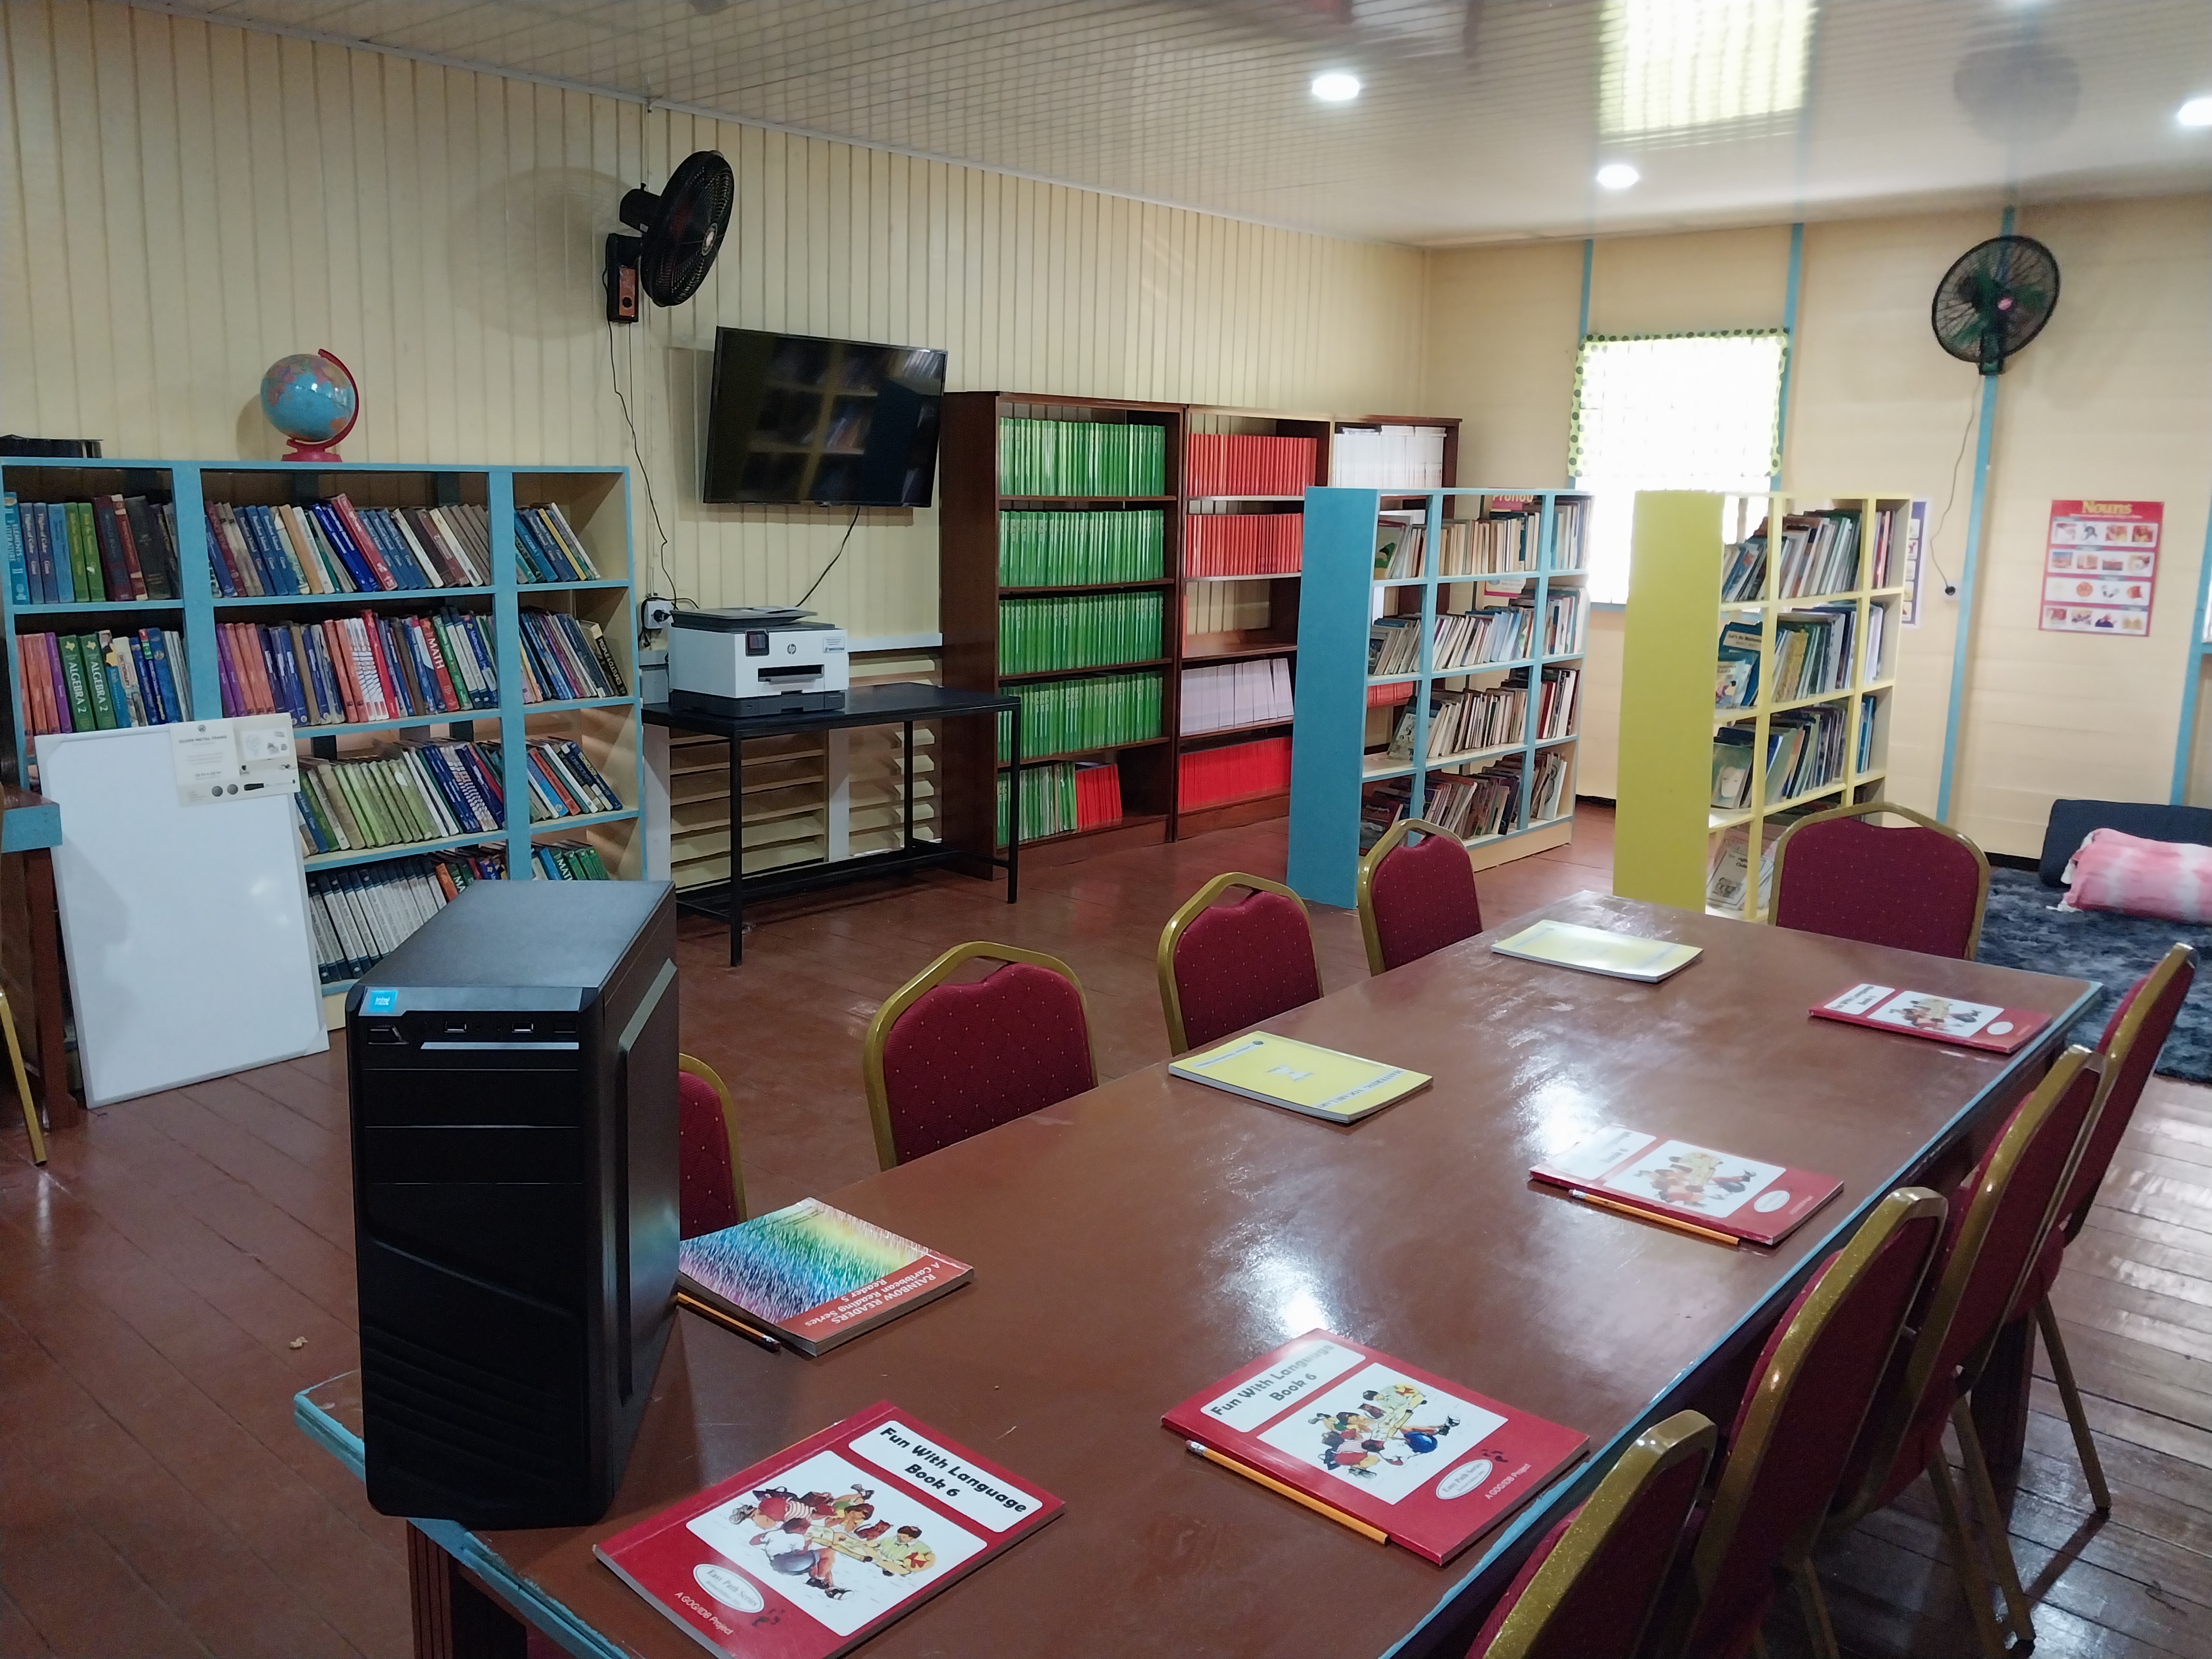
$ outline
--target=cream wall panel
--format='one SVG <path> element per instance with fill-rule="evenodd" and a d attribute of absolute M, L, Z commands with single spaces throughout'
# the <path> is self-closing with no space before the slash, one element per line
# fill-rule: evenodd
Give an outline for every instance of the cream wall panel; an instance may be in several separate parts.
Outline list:
<path fill-rule="evenodd" d="M 1953 819 L 1992 851 L 2037 853 L 2051 799 L 2063 794 L 2161 801 L 2167 793 L 2212 465 L 2212 203 L 2198 195 L 2033 207 L 2017 226 L 2053 246 L 2065 281 L 2054 324 L 2005 374 L 1999 395 L 1981 580 Z M 1937 530 L 1919 627 L 1903 630 L 1888 749 L 1893 798 L 1931 811 L 1936 802 L 1956 615 L 1936 568 L 1959 573 L 1973 466 L 1967 423 L 1979 394 L 1979 377 L 1942 352 L 1928 332 L 1929 297 L 1954 258 L 1997 230 L 1997 215 L 1982 211 L 1808 224 L 1783 483 L 1792 493 L 1869 489 L 1928 496 Z M 1490 474 L 1489 453 L 1562 469 L 1580 267 L 1559 247 L 1480 248 L 1431 255 L 1425 376 L 1429 401 L 1471 422 L 1474 466 Z M 1780 321 L 1787 269 L 1787 226 L 1759 232 L 1619 239 L 1597 245 L 1590 328 L 1616 333 L 1771 325 Z M 2164 501 L 2167 522 L 2152 637 L 2140 641 L 2041 634 L 2035 624 L 2042 535 L 2051 501 L 2087 495 Z M 1614 615 L 1593 617 L 1578 788 L 1611 793 L 1620 696 Z M 1962 438 L 1970 443 L 1948 515 L 1944 508 Z"/>
<path fill-rule="evenodd" d="M 355 461 L 630 464 L 640 575 L 706 605 L 794 601 L 846 546 L 812 603 L 865 637 L 935 629 L 935 513 L 707 507 L 696 500 L 715 324 L 944 345 L 952 386 L 1348 410 L 1403 408 L 1419 389 L 1425 256 L 1417 251 L 1308 236 L 867 149 L 662 112 L 588 94 L 85 0 L 10 0 L 0 13 L 8 111 L 0 128 L 0 428 L 100 439 L 114 456 L 274 457 L 283 444 L 258 413 L 258 374 L 278 355 L 328 346 L 364 386 L 363 417 L 344 451 Z M 599 247 L 622 192 L 701 147 L 721 149 L 739 181 L 731 242 L 698 297 L 609 337 L 599 287 Z M 636 455 L 614 388 L 619 385 L 637 424 Z"/>

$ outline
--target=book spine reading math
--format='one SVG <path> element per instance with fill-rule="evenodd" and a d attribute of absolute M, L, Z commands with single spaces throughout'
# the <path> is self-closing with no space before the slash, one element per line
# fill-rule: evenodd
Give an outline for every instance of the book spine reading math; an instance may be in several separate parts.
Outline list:
<path fill-rule="evenodd" d="M 1920 1036 L 1940 1042 L 2002 1053 L 2014 1052 L 2048 1023 L 2049 1015 L 2039 1012 L 2011 1009 L 1863 982 L 1809 1010 L 1812 1016 Z"/>
<path fill-rule="evenodd" d="M 1164 1425 L 1244 1470 L 1291 1487 L 1348 1523 L 1379 1530 L 1394 1542 L 1441 1566 L 1492 1530 L 1585 1454 L 1589 1442 L 1583 1434 L 1490 1399 L 1346 1338 L 1316 1329 L 1261 1356 L 1166 1413 Z"/>
<path fill-rule="evenodd" d="M 973 1279 L 973 1268 L 811 1197 L 732 1227 L 684 1240 L 679 1246 L 678 1288 L 744 1325 L 768 1332 L 809 1355 L 818 1354 L 937 1298 Z"/>
<path fill-rule="evenodd" d="M 1830 1176 L 1722 1152 L 1632 1128 L 1609 1127 L 1531 1167 L 1533 1178 L 1566 1188 L 1601 1208 L 1626 1209 L 1696 1232 L 1764 1245 L 1776 1244 L 1842 1190 L 1842 1182 Z"/>
<path fill-rule="evenodd" d="M 863 1642 L 953 1582 L 992 1561 L 1061 1513 L 1061 1501 L 1018 1476 L 914 1421 L 885 1401 L 757 1463 L 594 1547 L 598 1559 L 705 1649 L 738 1659 L 833 1659 Z"/>

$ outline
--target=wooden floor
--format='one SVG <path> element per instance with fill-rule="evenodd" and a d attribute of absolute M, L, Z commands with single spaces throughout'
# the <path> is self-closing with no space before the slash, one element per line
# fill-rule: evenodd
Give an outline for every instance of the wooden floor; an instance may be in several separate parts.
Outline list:
<path fill-rule="evenodd" d="M 0 1655 L 404 1656 L 410 1649 L 401 1524 L 368 1511 L 358 1486 L 290 1425 L 292 1393 L 357 1364 L 343 1066 L 334 1052 L 112 1108 L 57 1141 L 46 1172 L 33 1170 L 11 1100 L 0 1133 Z M 2212 1092 L 2158 1079 L 2147 1095 L 2089 1230 L 2071 1251 L 2056 1296 L 2116 1495 L 2112 1518 L 2096 1523 L 2049 1382 L 2040 1386 L 2012 1527 L 2045 1656 L 2212 1654 Z M 682 949 L 684 1047 L 717 1066 L 738 1096 L 750 1207 L 759 1211 L 872 1174 L 875 1164 L 857 1068 L 860 1035 L 878 1000 L 951 942 L 983 937 L 1045 949 L 1068 960 L 1085 983 L 1109 1076 L 1166 1056 L 1152 953 L 1171 908 L 1223 868 L 1281 874 L 1279 823 L 1027 872 L 1023 902 L 1009 909 L 980 884 L 948 878 L 762 922 L 734 972 L 715 928 L 687 921 Z M 1856 1655 L 1964 1656 L 1974 1650 L 1923 1484 L 1820 1561 L 1844 1645 Z M 1482 875 L 1480 887 L 1492 920 L 1611 878 L 1610 823 L 1586 810 L 1576 844 Z M 1327 985 L 1347 985 L 1366 971 L 1354 917 L 1316 913 Z M 1767 1631 L 1777 1656 L 1805 1650 L 1787 1607 Z"/>

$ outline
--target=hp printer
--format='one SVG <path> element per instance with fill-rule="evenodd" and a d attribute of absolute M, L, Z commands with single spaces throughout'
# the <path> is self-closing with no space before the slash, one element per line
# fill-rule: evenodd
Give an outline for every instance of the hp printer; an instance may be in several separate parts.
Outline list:
<path fill-rule="evenodd" d="M 667 666 L 671 708 L 736 716 L 842 708 L 850 681 L 846 634 L 835 625 L 808 619 L 812 612 L 787 609 L 742 608 L 722 610 L 678 609 L 669 627 Z"/>

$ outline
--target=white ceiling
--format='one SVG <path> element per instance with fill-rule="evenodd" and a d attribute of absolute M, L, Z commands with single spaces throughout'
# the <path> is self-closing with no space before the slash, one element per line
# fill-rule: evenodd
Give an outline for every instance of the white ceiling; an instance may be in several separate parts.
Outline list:
<path fill-rule="evenodd" d="M 1953 200 L 2201 187 L 2212 183 L 2212 129 L 2184 129 L 2173 114 L 2186 97 L 2212 94 L 2212 0 L 216 0 L 161 9 L 467 62 L 1298 228 L 1418 244 L 1777 220 Z M 1366 90 L 1351 105 L 1323 106 L 1307 91 L 1316 72 L 1342 67 L 1362 76 Z M 1644 174 L 1636 188 L 1607 192 L 1592 181 L 1599 165 L 1625 159 Z"/>

